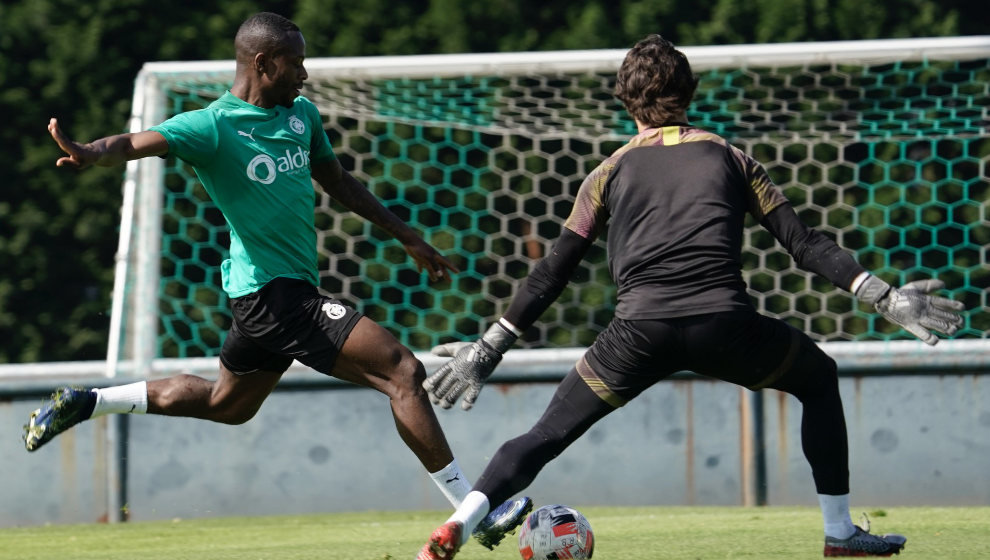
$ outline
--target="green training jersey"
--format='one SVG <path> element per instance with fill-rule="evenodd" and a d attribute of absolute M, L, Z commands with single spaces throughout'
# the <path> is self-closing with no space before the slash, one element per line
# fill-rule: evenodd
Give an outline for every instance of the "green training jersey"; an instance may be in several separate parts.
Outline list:
<path fill-rule="evenodd" d="M 192 165 L 203 186 L 225 217 L 230 228 L 230 255 L 222 264 L 223 289 L 232 298 L 255 292 L 275 277 L 300 278 L 318 286 L 315 220 L 315 195 L 311 179 L 310 162 L 334 157 L 317 108 L 306 98 L 297 96 L 292 107 L 259 108 L 244 101 L 228 92 L 204 109 L 181 113 L 150 129 L 163 135 L 168 142 L 170 154 Z"/>

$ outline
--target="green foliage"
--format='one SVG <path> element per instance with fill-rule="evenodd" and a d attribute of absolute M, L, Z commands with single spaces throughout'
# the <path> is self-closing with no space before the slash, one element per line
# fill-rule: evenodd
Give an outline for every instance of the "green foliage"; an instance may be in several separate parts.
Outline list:
<path fill-rule="evenodd" d="M 50 117 L 56 117 L 72 137 L 86 141 L 126 129 L 135 76 L 145 61 L 230 59 L 232 38 L 240 21 L 257 10 L 272 10 L 294 18 L 307 36 L 310 56 L 341 56 L 627 47 L 645 34 L 659 31 L 681 45 L 769 41 L 855 39 L 985 33 L 988 13 L 982 3 L 960 0 L 890 0 L 868 3 L 845 0 L 763 0 L 746 4 L 728 0 L 523 1 L 463 2 L 455 0 L 430 0 L 348 2 L 341 0 L 207 1 L 179 4 L 147 0 L 6 0 L 0 7 L 0 113 L 5 117 L 0 132 L 0 169 L 5 170 L 0 205 L 0 363 L 92 359 L 102 358 L 105 352 L 123 169 L 92 169 L 79 174 L 54 167 L 59 151 L 44 129 Z"/>
<path fill-rule="evenodd" d="M 0 9 L 0 113 L 6 117 L 0 132 L 0 167 L 8 173 L 0 203 L 0 362 L 100 359 L 105 355 L 122 183 L 123 169 L 92 169 L 77 173 L 53 166 L 60 153 L 44 127 L 53 116 L 72 137 L 85 140 L 122 132 L 127 125 L 134 79 L 145 60 L 231 58 L 231 37 L 242 18 L 256 10 L 255 2 L 205 3 L 196 8 L 177 11 L 168 3 L 133 0 L 95 0 L 90 2 L 30 1 L 7 3 Z"/>

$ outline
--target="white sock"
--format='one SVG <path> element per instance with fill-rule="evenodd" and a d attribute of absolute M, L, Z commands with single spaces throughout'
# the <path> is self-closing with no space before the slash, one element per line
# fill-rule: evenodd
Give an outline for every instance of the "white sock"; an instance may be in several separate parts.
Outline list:
<path fill-rule="evenodd" d="M 818 498 L 824 520 L 824 531 L 826 536 L 842 539 L 848 538 L 855 533 L 855 527 L 851 519 L 849 512 L 849 495 L 830 495 L 818 494 Z"/>
<path fill-rule="evenodd" d="M 455 508 L 459 507 L 464 498 L 471 491 L 471 484 L 461 470 L 455 458 L 451 463 L 439 471 L 429 474 L 444 495 Z"/>
<path fill-rule="evenodd" d="M 490 510 L 490 505 L 487 496 L 480 492 L 471 490 L 463 500 L 461 504 L 447 521 L 457 521 L 462 523 L 464 528 L 461 534 L 461 544 L 463 545 L 470 537 L 472 532 L 477 526 L 488 514 Z"/>
<path fill-rule="evenodd" d="M 130 384 L 99 389 L 93 389 L 97 396 L 96 404 L 91 417 L 95 417 L 106 414 L 114 414 L 135 413 L 146 414 L 148 405 L 147 392 L 147 382 L 144 381 Z"/>

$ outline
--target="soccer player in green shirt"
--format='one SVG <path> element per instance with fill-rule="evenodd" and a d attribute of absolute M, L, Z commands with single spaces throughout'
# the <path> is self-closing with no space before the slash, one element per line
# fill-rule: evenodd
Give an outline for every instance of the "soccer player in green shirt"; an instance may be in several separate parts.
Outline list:
<path fill-rule="evenodd" d="M 390 211 L 346 170 L 335 157 L 315 106 L 299 93 L 306 79 L 304 38 L 296 24 L 277 14 L 259 13 L 244 21 L 235 36 L 236 66 L 234 83 L 228 92 L 204 109 L 182 113 L 146 131 L 115 135 L 84 144 L 72 141 L 52 118 L 48 130 L 65 154 L 56 165 L 79 169 L 93 165 L 109 166 L 144 157 L 172 155 L 190 164 L 230 226 L 230 255 L 222 264 L 223 288 L 230 298 L 233 321 L 220 353 L 219 374 L 215 382 L 188 374 L 94 390 L 61 388 L 31 416 L 25 435 L 26 448 L 32 452 L 78 422 L 107 413 L 144 413 L 197 418 L 238 425 L 252 418 L 294 359 L 322 373 L 378 390 L 389 397 L 398 433 L 455 508 L 471 489 L 459 468 L 422 385 L 426 375 L 422 363 L 387 330 L 340 301 L 317 292 L 318 283 L 313 179 L 331 197 L 394 236 L 432 282 L 458 269 Z M 473 534 L 490 549 L 521 522 L 532 505 L 528 498 L 505 501 Z"/>

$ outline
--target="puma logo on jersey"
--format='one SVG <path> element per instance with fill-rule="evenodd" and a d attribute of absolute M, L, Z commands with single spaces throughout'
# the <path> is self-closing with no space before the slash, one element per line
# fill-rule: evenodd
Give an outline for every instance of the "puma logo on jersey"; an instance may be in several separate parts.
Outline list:
<path fill-rule="evenodd" d="M 252 141 L 256 141 L 253 137 L 253 132 L 255 128 L 252 128 L 250 132 L 246 132 L 239 130 L 237 131 L 238 135 L 244 136 L 248 138 Z"/>

